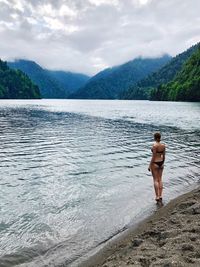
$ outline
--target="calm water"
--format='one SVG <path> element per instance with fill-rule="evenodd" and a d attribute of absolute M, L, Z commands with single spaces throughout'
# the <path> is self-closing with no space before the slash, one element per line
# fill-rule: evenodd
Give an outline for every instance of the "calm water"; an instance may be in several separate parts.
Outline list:
<path fill-rule="evenodd" d="M 174 197 L 188 190 L 199 182 L 200 158 L 200 103 L 182 103 L 135 101 L 92 101 L 60 100 L 12 101 L 0 101 L 0 245 L 0 266 L 59 266 L 70 265 L 82 255 L 117 233 L 147 215 L 155 209 L 154 195 L 151 176 L 147 170 L 151 155 L 152 133 L 157 130 L 161 131 L 164 141 L 167 145 L 166 165 L 164 173 L 164 192 L 165 204 Z"/>

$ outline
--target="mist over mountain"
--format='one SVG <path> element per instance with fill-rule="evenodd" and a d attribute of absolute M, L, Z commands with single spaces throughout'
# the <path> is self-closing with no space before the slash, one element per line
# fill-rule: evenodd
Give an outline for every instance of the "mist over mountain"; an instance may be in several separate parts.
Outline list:
<path fill-rule="evenodd" d="M 200 45 L 199 43 L 196 47 L 195 45 L 195 50 L 189 58 L 184 63 L 181 69 L 176 75 L 174 79 L 170 82 L 166 84 L 160 85 L 158 87 L 151 91 L 150 99 L 153 100 L 166 101 L 200 101 Z"/>
<path fill-rule="evenodd" d="M 38 64 L 34 61 L 18 59 L 13 62 L 8 62 L 8 64 L 11 68 L 20 70 L 27 74 L 32 80 L 40 88 L 41 94 L 43 98 L 66 98 L 72 93 L 76 91 L 77 89 L 85 84 L 89 78 L 89 77 L 85 75 L 68 72 L 60 71 L 52 71 L 44 69 Z"/>
<path fill-rule="evenodd" d="M 199 43 L 180 54 L 172 58 L 168 54 L 158 58 L 137 58 L 121 65 L 106 69 L 98 73 L 94 76 L 90 78 L 89 76 L 83 74 L 77 73 L 44 69 L 39 65 L 33 61 L 25 60 L 17 60 L 13 62 L 8 62 L 8 64 L 11 68 L 20 70 L 27 74 L 36 85 L 40 88 L 41 96 L 44 98 L 61 98 L 84 99 L 139 99 L 166 100 L 187 99 L 187 96 L 181 97 L 179 93 L 172 93 L 173 89 L 180 91 L 180 86 L 178 88 L 174 85 L 170 87 L 170 82 L 177 82 L 180 84 L 180 79 L 176 81 L 176 76 L 180 77 L 179 73 L 183 71 L 183 67 L 190 58 L 199 47 Z M 194 84 L 194 81 L 190 78 L 189 83 L 185 80 L 185 87 L 189 84 Z M 191 66 L 187 68 L 191 71 L 192 63 L 187 63 Z M 182 76 L 187 77 L 183 73 Z M 196 82 L 194 86 L 196 89 Z M 166 90 L 170 90 L 170 93 Z"/>
<path fill-rule="evenodd" d="M 115 67 L 106 69 L 100 72 L 90 79 L 86 85 L 70 96 L 71 98 L 90 99 L 119 99 L 122 92 L 127 89 L 130 85 L 134 84 L 151 73 L 157 70 L 167 63 L 171 58 L 168 54 L 158 58 L 137 58 L 126 63 Z"/>
<path fill-rule="evenodd" d="M 127 89 L 129 90 L 124 91 L 121 97 L 123 99 L 148 99 L 150 94 L 150 92 L 152 89 L 157 87 L 162 84 L 165 84 L 174 79 L 177 74 L 182 68 L 183 65 L 190 57 L 196 50 L 199 44 L 196 44 L 188 49 L 182 53 L 172 58 L 170 61 L 157 71 L 150 74 L 145 78 L 134 84 Z"/>

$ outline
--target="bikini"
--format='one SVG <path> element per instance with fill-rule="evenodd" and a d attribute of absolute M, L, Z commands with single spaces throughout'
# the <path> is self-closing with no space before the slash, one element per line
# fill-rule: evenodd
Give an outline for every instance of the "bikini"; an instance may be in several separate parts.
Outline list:
<path fill-rule="evenodd" d="M 161 162 L 152 162 L 155 164 L 160 167 L 163 165 L 164 161 L 159 161 Z"/>

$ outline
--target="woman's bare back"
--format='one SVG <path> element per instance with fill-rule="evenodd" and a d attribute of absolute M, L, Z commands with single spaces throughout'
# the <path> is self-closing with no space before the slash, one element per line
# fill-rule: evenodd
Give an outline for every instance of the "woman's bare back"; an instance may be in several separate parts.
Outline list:
<path fill-rule="evenodd" d="M 154 162 L 158 162 L 166 160 L 165 159 L 165 144 L 159 143 L 161 142 L 157 142 L 153 145 L 152 150 L 153 154 L 154 152 Z"/>

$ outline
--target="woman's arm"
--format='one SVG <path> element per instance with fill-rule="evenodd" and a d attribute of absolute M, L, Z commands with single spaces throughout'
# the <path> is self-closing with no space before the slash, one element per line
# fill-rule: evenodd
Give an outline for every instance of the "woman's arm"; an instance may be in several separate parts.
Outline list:
<path fill-rule="evenodd" d="M 152 165 L 155 160 L 156 152 L 156 148 L 154 145 L 152 148 L 152 156 L 149 166 L 148 170 L 151 171 L 151 169 Z"/>
<path fill-rule="evenodd" d="M 165 161 L 165 146 L 164 144 L 163 157 L 163 164 Z"/>

